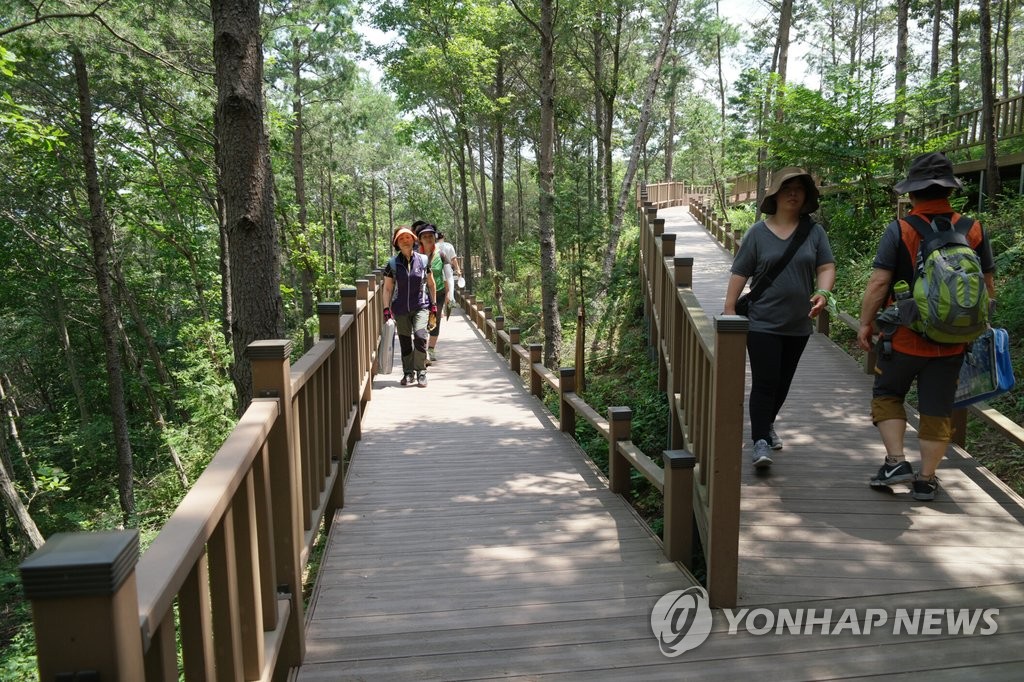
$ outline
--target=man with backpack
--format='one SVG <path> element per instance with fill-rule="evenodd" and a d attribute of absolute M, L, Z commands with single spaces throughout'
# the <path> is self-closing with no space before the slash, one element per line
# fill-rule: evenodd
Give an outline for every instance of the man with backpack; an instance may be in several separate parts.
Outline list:
<path fill-rule="evenodd" d="M 956 213 L 948 200 L 953 191 L 963 186 L 953 174 L 952 163 L 939 151 L 914 158 L 906 179 L 892 187 L 897 194 L 908 193 L 912 209 L 906 217 L 889 223 L 880 241 L 862 302 L 857 344 L 865 351 L 871 350 L 877 323 L 880 333 L 871 408 L 872 421 L 878 427 L 887 454 L 883 464 L 868 485 L 881 489 L 897 483 L 910 483 L 914 500 L 933 501 L 938 489 L 937 468 L 946 452 L 952 435 L 951 416 L 956 388 L 966 346 L 987 327 L 989 306 L 995 299 L 993 276 L 995 267 L 990 244 L 981 223 Z M 920 418 L 918 436 L 921 461 L 917 474 L 903 455 L 907 417 L 903 402 L 914 380 L 917 384 Z"/>

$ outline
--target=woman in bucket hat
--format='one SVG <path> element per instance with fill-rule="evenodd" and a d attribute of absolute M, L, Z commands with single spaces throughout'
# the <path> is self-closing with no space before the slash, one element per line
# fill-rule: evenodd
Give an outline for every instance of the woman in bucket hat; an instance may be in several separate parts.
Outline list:
<path fill-rule="evenodd" d="M 427 387 L 426 361 L 429 319 L 437 314 L 437 295 L 434 278 L 430 275 L 427 256 L 414 251 L 415 234 L 409 227 L 401 226 L 393 234 L 392 245 L 400 251 L 389 260 L 384 269 L 383 299 L 389 304 L 384 309 L 384 320 L 394 318 L 402 355 L 403 373 L 401 385 L 406 386 L 415 385 Z"/>
<path fill-rule="evenodd" d="M 952 434 L 951 415 L 965 344 L 936 344 L 908 327 L 898 326 L 892 335 L 887 348 L 877 357 L 871 405 L 871 417 L 881 436 L 886 452 L 884 463 L 869 481 L 870 487 L 889 491 L 892 484 L 909 484 L 912 498 L 921 501 L 933 501 L 939 488 L 936 471 L 947 450 Z M 858 344 L 863 350 L 870 351 L 874 344 L 874 322 L 879 309 L 894 299 L 894 283 L 903 281 L 912 287 L 922 238 L 908 219 L 929 225 L 937 218 L 945 218 L 965 236 L 968 244 L 978 256 L 990 302 L 995 302 L 994 278 L 995 264 L 987 235 L 979 222 L 956 213 L 948 200 L 953 191 L 962 188 L 949 159 L 940 151 L 917 156 L 912 162 L 907 177 L 892 187 L 897 194 L 908 193 L 912 209 L 906 218 L 892 221 L 881 237 L 861 305 Z M 919 469 L 916 473 L 904 454 L 904 439 L 907 423 L 905 400 L 914 380 L 918 387 L 918 410 L 920 414 L 917 437 L 920 459 Z"/>
<path fill-rule="evenodd" d="M 725 314 L 735 315 L 738 300 L 748 280 L 753 278 L 753 290 L 760 293 L 749 300 L 747 347 L 752 379 L 748 408 L 753 446 L 752 462 L 755 468 L 764 469 L 772 464 L 771 451 L 783 449 L 782 443 L 775 430 L 775 421 L 786 399 L 798 364 L 812 330 L 812 321 L 829 303 L 835 280 L 835 263 L 828 238 L 823 227 L 808 216 L 818 208 L 818 188 L 812 176 L 801 168 L 785 167 L 773 173 L 760 208 L 767 217 L 748 228 L 733 262 L 726 295 Z"/>
<path fill-rule="evenodd" d="M 437 294 L 435 299 L 443 303 L 447 296 L 447 286 L 445 276 L 446 269 L 450 271 L 451 267 L 449 259 L 438 247 L 437 242 L 440 233 L 434 224 L 420 222 L 415 229 L 419 244 L 419 251 L 428 258 L 429 269 L 433 277 Z M 428 327 L 430 336 L 428 342 L 427 352 L 428 356 L 427 363 L 429 365 L 436 361 L 435 349 L 439 337 L 440 325 L 440 319 L 436 314 Z"/>

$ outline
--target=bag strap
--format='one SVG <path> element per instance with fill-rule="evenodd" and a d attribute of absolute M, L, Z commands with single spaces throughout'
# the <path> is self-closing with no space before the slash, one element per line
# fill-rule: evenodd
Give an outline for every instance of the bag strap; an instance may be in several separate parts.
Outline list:
<path fill-rule="evenodd" d="M 902 219 L 919 234 L 921 239 L 915 264 L 915 278 L 917 269 L 921 267 L 926 257 L 939 247 L 955 244 L 971 247 L 967 236 L 976 220 L 960 214 L 956 221 L 949 220 L 950 224 L 950 230 L 938 230 L 934 220 L 928 222 L 921 216 L 914 214 L 909 214 Z"/>
<path fill-rule="evenodd" d="M 801 216 L 796 232 L 783 255 L 755 284 L 747 294 L 747 300 L 753 302 L 769 288 L 776 278 L 786 267 L 808 236 L 813 226 L 812 222 L 808 216 Z"/>

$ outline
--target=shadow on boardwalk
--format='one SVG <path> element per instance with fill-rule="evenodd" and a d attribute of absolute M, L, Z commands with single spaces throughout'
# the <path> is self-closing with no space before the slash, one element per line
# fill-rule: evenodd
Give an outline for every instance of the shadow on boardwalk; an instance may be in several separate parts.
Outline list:
<path fill-rule="evenodd" d="M 345 508 L 338 512 L 308 616 L 306 661 L 295 680 L 555 679 L 732 680 L 746 672 L 785 681 L 886 676 L 937 679 L 1019 679 L 1024 672 L 1024 652 L 1019 645 L 1024 624 L 1024 511 L 1018 499 L 965 456 L 955 452 L 940 469 L 944 490 L 935 504 L 916 503 L 902 489 L 885 496 L 865 485 L 884 453 L 867 415 L 871 381 L 850 358 L 821 337 L 812 338 L 779 427 L 787 445 L 766 477 L 746 472 L 742 489 L 740 607 L 769 606 L 755 626 L 782 610 L 815 609 L 835 623 L 844 609 L 882 609 L 890 622 L 867 633 L 849 629 L 823 637 L 821 624 L 806 634 L 753 634 L 741 626 L 730 635 L 728 613 L 715 611 L 712 635 L 698 648 L 673 659 L 662 655 L 650 628 L 650 610 L 661 594 L 690 586 L 689 578 L 662 555 L 659 545 L 621 499 L 609 493 L 603 479 L 460 313 L 443 327 L 438 359 L 426 389 L 399 387 L 400 373 L 377 377 L 349 474 Z M 662 210 L 668 230 L 680 233 L 676 253 L 695 257 L 694 290 L 709 314 L 720 312 L 730 259 L 682 209 Z M 892 635 L 896 609 L 1000 608 L 997 634 L 967 637 L 942 626 L 940 634 Z"/>

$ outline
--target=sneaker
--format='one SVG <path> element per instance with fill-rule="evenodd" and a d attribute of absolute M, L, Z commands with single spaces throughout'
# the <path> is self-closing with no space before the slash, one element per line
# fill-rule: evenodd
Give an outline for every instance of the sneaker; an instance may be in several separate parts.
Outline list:
<path fill-rule="evenodd" d="M 402 386 L 407 386 L 416 383 L 416 379 L 414 373 L 406 373 L 400 382 Z"/>
<path fill-rule="evenodd" d="M 752 460 L 754 468 L 759 469 L 769 467 L 773 462 L 770 456 L 770 447 L 768 441 L 761 439 L 754 443 Z"/>
<path fill-rule="evenodd" d="M 781 440 L 777 434 L 775 430 L 774 425 L 771 425 L 769 432 L 769 436 L 768 440 L 771 450 L 777 451 L 783 449 L 783 444 Z"/>
<path fill-rule="evenodd" d="M 870 487 L 886 487 L 896 483 L 902 483 L 910 481 L 914 479 L 914 472 L 910 463 L 904 460 L 896 464 L 884 463 L 875 476 L 869 480 Z"/>
<path fill-rule="evenodd" d="M 930 479 L 925 479 L 919 475 L 914 477 L 912 484 L 912 496 L 915 500 L 924 501 L 929 501 L 934 500 L 938 489 L 938 479 L 935 475 Z"/>
<path fill-rule="evenodd" d="M 427 380 L 427 373 L 424 371 L 419 371 L 417 377 L 416 382 L 418 387 L 426 387 L 428 383 Z"/>
<path fill-rule="evenodd" d="M 429 348 L 427 352 L 428 352 L 428 357 L 429 361 L 434 362 L 436 362 L 436 352 L 434 348 Z"/>

